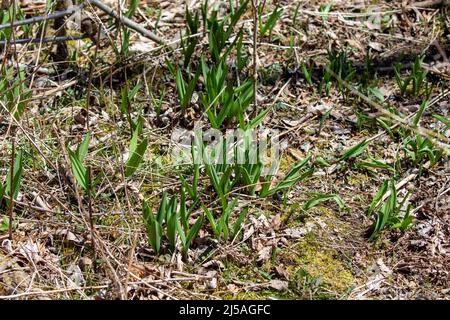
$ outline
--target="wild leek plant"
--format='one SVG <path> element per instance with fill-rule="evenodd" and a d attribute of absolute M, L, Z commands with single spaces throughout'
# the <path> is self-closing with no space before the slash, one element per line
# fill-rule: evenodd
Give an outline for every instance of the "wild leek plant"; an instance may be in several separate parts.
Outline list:
<path fill-rule="evenodd" d="M 424 91 L 425 95 L 429 96 L 427 95 L 432 91 L 428 88 L 428 84 L 426 80 L 427 71 L 422 67 L 423 57 L 417 56 L 413 64 L 412 65 L 410 75 L 403 80 L 401 76 L 401 65 L 398 63 L 394 65 L 394 72 L 397 85 L 399 88 L 401 95 L 404 95 L 407 91 L 408 88 L 411 84 L 411 94 L 416 96 L 420 94 Z"/>
<path fill-rule="evenodd" d="M 200 74 L 200 69 L 198 69 L 194 76 L 189 73 L 186 80 L 180 67 L 177 71 L 172 63 L 166 58 L 166 63 L 170 71 L 175 78 L 175 82 L 180 102 L 181 111 L 185 111 L 191 102 L 192 97 L 195 89 L 197 85 Z"/>
<path fill-rule="evenodd" d="M 184 36 L 185 37 L 181 36 L 181 45 L 183 57 L 184 57 L 183 66 L 189 70 L 191 64 L 192 56 L 197 45 L 199 39 L 196 35 L 199 31 L 200 25 L 199 14 L 198 10 L 193 16 L 186 5 L 185 15 L 186 17 L 187 28 Z"/>
<path fill-rule="evenodd" d="M 394 167 L 391 165 L 383 161 L 375 159 L 369 157 L 369 159 L 356 163 L 356 167 L 359 168 L 363 168 L 367 170 L 372 171 L 373 169 L 377 169 L 386 170 L 394 173 L 396 171 Z"/>
<path fill-rule="evenodd" d="M 150 92 L 150 96 L 152 100 L 152 104 L 153 104 L 156 115 L 156 118 L 159 123 L 161 120 L 160 115 L 161 117 L 161 108 L 164 101 L 164 98 L 166 93 L 165 89 L 162 89 L 160 92 L 160 98 L 158 99 L 155 98 L 152 92 Z"/>
<path fill-rule="evenodd" d="M 314 86 L 313 85 L 312 77 L 313 71 L 312 67 L 308 68 L 305 63 L 302 63 L 301 66 L 302 72 L 307 82 L 310 86 Z"/>
<path fill-rule="evenodd" d="M 333 1 L 331 1 L 327 4 L 323 4 L 319 7 L 319 11 L 321 14 L 323 20 L 325 23 L 328 19 L 329 12 L 330 12 L 333 5 Z"/>
<path fill-rule="evenodd" d="M 244 81 L 240 86 L 235 87 L 231 81 L 227 83 L 226 78 L 228 74 L 228 67 L 225 61 L 221 60 L 216 66 L 208 67 L 204 58 L 202 58 L 201 65 L 205 88 L 205 92 L 200 94 L 200 98 L 204 109 L 208 117 L 210 123 L 212 127 L 218 129 L 226 122 L 230 122 L 235 118 L 242 128 L 246 126 L 245 117 L 245 112 L 253 100 L 253 93 L 252 82 L 249 80 Z"/>
<path fill-rule="evenodd" d="M 14 116 L 18 120 L 20 119 L 26 108 L 27 104 L 27 100 L 31 97 L 32 91 L 28 87 L 26 83 L 26 75 L 25 71 L 22 67 L 17 71 L 12 68 L 8 68 L 2 67 L 0 73 L 0 91 L 2 94 L 0 97 L 3 101 L 9 110 Z"/>
<path fill-rule="evenodd" d="M 145 152 L 147 148 L 148 143 L 148 139 L 144 138 L 140 143 L 138 143 L 140 135 L 142 134 L 143 124 L 143 119 L 141 116 L 136 123 L 132 138 L 130 142 L 129 149 L 129 154 L 128 159 L 125 166 L 125 177 L 129 177 L 135 173 L 140 164 L 143 160 Z"/>
<path fill-rule="evenodd" d="M 249 58 L 247 53 L 244 51 L 243 42 L 243 31 L 241 30 L 238 34 L 237 39 L 238 39 L 236 43 L 236 64 L 237 70 L 238 72 L 242 72 L 245 66 L 247 66 Z"/>
<path fill-rule="evenodd" d="M 278 7 L 270 14 L 265 23 L 262 20 L 261 15 L 262 17 L 262 12 L 260 12 L 259 17 L 259 28 L 260 36 L 263 37 L 267 35 L 268 32 L 269 36 L 271 35 L 274 28 L 277 22 L 281 16 L 283 12 L 283 9 Z"/>
<path fill-rule="evenodd" d="M 138 92 L 142 86 L 139 80 L 137 82 L 133 88 L 133 89 L 129 90 L 128 85 L 127 83 L 124 88 L 121 89 L 121 109 L 120 109 L 123 115 L 125 115 L 129 123 L 131 130 L 133 130 L 135 126 L 133 123 L 131 116 L 132 111 L 131 107 L 131 103 L 132 101 L 136 96 Z"/>
<path fill-rule="evenodd" d="M 338 161 L 346 161 L 352 158 L 355 158 L 364 152 L 368 146 L 370 142 L 370 141 L 363 140 L 363 141 L 351 147 L 345 151 L 344 152 L 339 158 Z"/>
<path fill-rule="evenodd" d="M 224 59 L 230 52 L 233 47 L 235 42 L 228 44 L 231 35 L 239 20 L 246 10 L 249 1 L 246 0 L 241 3 L 239 7 L 221 20 L 218 19 L 218 11 L 214 10 L 209 18 L 205 16 L 208 33 L 208 42 L 212 60 L 217 63 Z"/>
<path fill-rule="evenodd" d="M 406 230 L 411 226 L 413 219 L 410 213 L 412 205 L 408 204 L 403 215 L 400 214 L 408 198 L 409 194 L 406 195 L 400 203 L 398 203 L 396 185 L 393 179 L 384 182 L 373 199 L 368 211 L 368 216 L 375 215 L 375 221 L 371 228 L 371 234 L 369 240 L 373 241 L 377 239 L 382 231 L 386 229 L 398 229 L 402 231 Z M 391 194 L 383 201 L 383 199 L 388 192 Z"/>
<path fill-rule="evenodd" d="M 180 178 L 182 183 L 182 187 L 186 190 L 190 197 L 194 201 L 198 201 L 198 188 L 200 172 L 200 161 L 204 150 L 204 146 L 199 136 L 195 134 L 194 141 L 191 147 L 191 154 L 193 162 L 192 166 L 192 181 L 190 184 L 181 174 Z"/>
<path fill-rule="evenodd" d="M 296 164 L 277 185 L 272 188 L 271 184 L 273 176 L 271 175 L 265 176 L 260 193 L 260 197 L 264 197 L 272 195 L 279 192 L 283 192 L 287 189 L 292 188 L 295 184 L 308 178 L 313 174 L 314 170 L 313 168 L 307 165 L 311 157 L 312 156 L 308 156 L 308 157 Z"/>
<path fill-rule="evenodd" d="M 318 193 L 320 194 L 317 194 L 312 198 L 306 202 L 303 208 L 304 210 L 308 210 L 318 205 L 323 202 L 330 200 L 334 200 L 337 204 L 339 207 L 339 209 L 344 209 L 345 205 L 343 201 L 338 195 L 334 194 L 324 194 Z"/>
<path fill-rule="evenodd" d="M 205 170 L 210 179 L 211 183 L 219 197 L 223 210 L 226 210 L 228 206 L 228 196 L 236 182 L 236 180 L 232 178 L 232 170 L 233 168 L 231 164 L 219 165 L 205 164 Z"/>
<path fill-rule="evenodd" d="M 213 231 L 214 235 L 217 239 L 221 239 L 222 235 L 226 242 L 230 237 L 233 238 L 237 236 L 246 217 L 248 212 L 248 208 L 243 209 L 240 214 L 233 224 L 230 229 L 230 218 L 232 212 L 236 206 L 238 198 L 235 198 L 226 208 L 219 217 L 218 219 L 215 219 L 213 214 L 203 203 L 201 205 Z"/>
<path fill-rule="evenodd" d="M 430 161 L 430 166 L 434 166 L 441 158 L 444 152 L 440 149 L 435 147 L 432 141 L 427 138 L 422 137 L 420 134 L 416 134 L 415 136 L 409 137 L 404 141 L 404 145 L 403 150 L 407 156 L 412 162 L 414 166 L 420 166 L 420 170 L 426 161 Z"/>
<path fill-rule="evenodd" d="M 215 164 L 212 158 L 207 160 L 209 164 L 205 164 L 205 170 L 210 179 L 212 185 L 219 197 L 223 211 L 228 207 L 228 196 L 234 187 L 243 187 L 248 191 L 249 195 L 255 196 L 257 184 L 261 184 L 261 188 L 258 196 L 263 198 L 279 192 L 283 192 L 292 187 L 299 182 L 311 176 L 314 171 L 313 167 L 308 165 L 311 156 L 309 156 L 295 165 L 278 184 L 272 187 L 272 180 L 277 168 L 278 163 L 277 161 L 265 164 L 261 160 L 257 150 L 251 146 L 246 139 L 245 139 L 233 147 L 234 157 L 233 155 L 234 162 L 229 164 L 227 160 L 226 145 L 224 141 L 217 143 L 214 150 L 210 151 L 211 154 L 218 153 L 222 150 L 223 159 L 223 163 Z"/>
<path fill-rule="evenodd" d="M 5 181 L 2 183 L 0 183 L 0 207 L 1 209 L 2 200 L 5 199 L 6 205 L 10 207 L 11 191 L 13 200 L 17 199 L 18 193 L 19 193 L 23 170 L 23 151 L 19 150 L 16 154 L 14 161 L 13 168 L 10 168 Z M 11 174 L 13 175 L 12 178 L 14 179 L 11 179 Z"/>
<path fill-rule="evenodd" d="M 181 242 L 183 255 L 186 255 L 191 244 L 197 235 L 203 223 L 203 216 L 200 216 L 191 227 L 189 221 L 191 212 L 187 210 L 186 201 L 186 195 L 183 188 L 180 189 L 181 199 L 179 206 L 175 195 L 169 200 L 166 193 L 163 192 L 158 211 L 155 215 L 146 201 L 144 201 L 143 208 L 143 216 L 149 243 L 156 253 L 159 253 L 161 249 L 161 243 L 163 239 L 167 239 L 172 250 L 175 250 L 178 237 Z"/>
<path fill-rule="evenodd" d="M 346 98 L 348 93 L 347 85 L 346 87 L 344 83 L 351 83 L 355 77 L 356 71 L 348 57 L 347 52 L 334 53 L 336 52 L 329 52 L 329 63 L 326 68 L 325 75 L 325 80 L 329 82 L 331 76 L 337 77 L 338 88 L 344 98 Z M 327 95 L 329 95 L 329 88 L 328 88 Z"/>
<path fill-rule="evenodd" d="M 75 151 L 73 151 L 68 147 L 67 150 L 73 174 L 78 184 L 86 191 L 87 191 L 89 187 L 88 174 L 86 167 L 84 165 L 84 160 L 89 148 L 90 139 L 91 135 L 88 132 L 85 137 L 81 143 L 77 147 Z"/>

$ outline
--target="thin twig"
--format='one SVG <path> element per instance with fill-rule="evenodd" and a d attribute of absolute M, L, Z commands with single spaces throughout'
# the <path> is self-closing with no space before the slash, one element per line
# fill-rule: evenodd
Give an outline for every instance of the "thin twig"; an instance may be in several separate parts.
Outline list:
<path fill-rule="evenodd" d="M 409 7 L 414 8 L 412 7 L 423 8 L 427 8 L 441 6 L 446 6 L 450 5 L 450 1 L 448 0 L 430 0 L 426 1 L 422 1 L 416 2 L 410 4 Z"/>
<path fill-rule="evenodd" d="M 15 189 L 14 191 L 14 176 L 15 148 L 15 137 L 13 133 L 12 138 L 12 147 L 10 177 L 10 196 L 9 217 L 9 224 L 8 228 L 9 240 L 12 241 L 13 239 L 12 227 L 13 223 L 13 219 L 14 201 L 13 201 Z"/>
<path fill-rule="evenodd" d="M 53 37 L 33 38 L 21 39 L 17 39 L 12 43 L 17 44 L 23 44 L 38 43 L 59 42 L 78 40 L 83 40 L 81 39 L 89 38 L 89 36 L 57 36 Z M 2 46 L 7 44 L 10 42 L 7 40 L 3 40 L 1 41 L 0 42 L 0 46 Z"/>
<path fill-rule="evenodd" d="M 41 155 L 46 162 L 56 171 L 58 170 L 56 166 L 50 161 L 40 149 L 35 142 L 21 125 L 16 119 L 14 116 L 8 109 L 2 101 L 0 101 L 1 106 L 11 118 L 15 125 L 17 125 L 21 130 L 37 152 Z"/>
<path fill-rule="evenodd" d="M 252 0 L 253 22 L 253 84 L 254 114 L 258 113 L 257 112 L 257 80 L 258 76 L 257 71 L 257 46 L 258 24 L 258 0 Z"/>
<path fill-rule="evenodd" d="M 82 9 L 86 4 L 87 3 L 83 3 L 77 6 L 73 6 L 63 11 L 58 11 L 53 13 L 26 19 L 15 21 L 11 23 L 1 24 L 0 26 L 0 30 L 25 25 L 38 23 L 43 21 L 56 19 L 69 15 L 71 15 Z"/>
<path fill-rule="evenodd" d="M 70 291 L 83 290 L 102 289 L 110 287 L 107 285 L 100 285 L 96 286 L 78 287 L 52 290 L 45 291 L 29 292 L 25 292 L 17 294 L 0 296 L 0 299 L 16 299 L 21 297 L 30 296 L 36 296 L 34 295 L 42 296 L 50 294 L 68 292 Z"/>
<path fill-rule="evenodd" d="M 160 38 L 156 35 L 150 31 L 144 28 L 130 19 L 122 15 L 120 15 L 111 8 L 102 2 L 97 0 L 88 0 L 89 3 L 104 12 L 129 28 L 139 33 L 145 37 L 158 43 L 158 44 L 165 45 L 165 41 Z"/>
<path fill-rule="evenodd" d="M 87 192 L 88 208 L 89 219 L 91 235 L 92 248 L 93 252 L 93 268 L 95 274 L 97 271 L 97 266 L 96 262 L 97 258 L 95 242 L 94 225 L 93 220 L 92 199 L 92 171 L 90 165 L 87 169 L 88 177 L 88 188 Z"/>
<path fill-rule="evenodd" d="M 90 65 L 89 78 L 87 90 L 86 107 L 86 127 L 87 131 L 90 131 L 90 119 L 89 115 L 90 103 L 91 91 L 92 83 L 93 73 L 95 66 L 95 62 L 97 59 L 99 46 L 97 45 L 95 49 L 93 60 L 90 60 Z M 99 28 L 97 35 L 97 43 L 99 43 L 101 33 Z"/>

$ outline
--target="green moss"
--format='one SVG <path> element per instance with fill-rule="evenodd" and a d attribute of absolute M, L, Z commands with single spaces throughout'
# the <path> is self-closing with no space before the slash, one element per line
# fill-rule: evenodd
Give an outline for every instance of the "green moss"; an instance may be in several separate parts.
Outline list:
<path fill-rule="evenodd" d="M 288 291 L 284 292 L 266 289 L 262 290 L 243 292 L 239 292 L 234 295 L 232 294 L 227 294 L 220 296 L 222 299 L 227 300 L 265 300 L 269 297 L 275 297 L 287 299 L 294 299 L 297 297 Z"/>
<path fill-rule="evenodd" d="M 356 173 L 356 174 L 349 176 L 347 180 L 349 186 L 356 186 L 364 183 L 368 183 L 370 180 L 370 179 L 366 174 L 360 173 Z"/>
<path fill-rule="evenodd" d="M 283 154 L 280 159 L 279 170 L 279 172 L 287 173 L 297 162 L 291 155 L 287 154 Z"/>
<path fill-rule="evenodd" d="M 294 257 L 295 267 L 291 268 L 291 272 L 296 273 L 302 269 L 308 272 L 313 277 L 321 279 L 326 287 L 335 292 L 340 293 L 344 292 L 354 284 L 354 277 L 344 264 L 344 263 L 337 258 L 337 252 L 330 249 L 323 250 L 311 234 L 296 245 L 296 250 L 298 254 Z"/>

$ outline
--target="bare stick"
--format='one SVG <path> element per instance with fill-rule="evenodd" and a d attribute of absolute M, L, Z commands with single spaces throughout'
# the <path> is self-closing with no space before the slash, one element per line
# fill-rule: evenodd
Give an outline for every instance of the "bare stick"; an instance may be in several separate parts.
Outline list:
<path fill-rule="evenodd" d="M 446 6 L 450 5 L 450 1 L 448 0 L 429 0 L 427 1 L 422 1 L 414 2 L 409 5 L 410 7 L 425 8 L 440 6 Z"/>
<path fill-rule="evenodd" d="M 80 10 L 87 4 L 83 3 L 77 6 L 73 6 L 63 11 L 58 11 L 51 14 L 40 16 L 34 17 L 32 18 L 15 21 L 11 23 L 1 24 L 0 26 L 0 30 L 8 28 L 20 26 L 22 25 L 33 24 L 48 20 L 51 20 L 63 17 L 69 15 L 71 15 Z"/>
<path fill-rule="evenodd" d="M 9 216 L 9 224 L 8 228 L 9 240 L 12 241 L 13 239 L 12 227 L 13 223 L 13 215 L 14 203 L 13 199 L 15 190 L 14 189 L 14 176 L 15 148 L 15 138 L 13 134 L 12 136 L 12 150 L 11 161 L 10 182 L 10 195 Z"/>
<path fill-rule="evenodd" d="M 87 192 L 88 202 L 88 210 L 91 235 L 92 248 L 93 252 L 93 264 L 94 272 L 96 272 L 96 256 L 97 258 L 96 251 L 95 241 L 94 226 L 93 220 L 92 203 L 92 194 L 91 196 L 92 190 L 92 178 L 91 167 L 89 166 L 87 170 L 88 176 L 88 188 Z"/>
<path fill-rule="evenodd" d="M 111 8 L 102 2 L 97 0 L 87 0 L 87 1 L 77 6 L 73 6 L 67 10 L 55 12 L 55 13 L 42 16 L 36 17 L 31 18 L 0 25 L 0 30 L 13 27 L 30 24 L 38 23 L 47 20 L 57 19 L 65 16 L 73 14 L 79 10 L 83 9 L 86 5 L 88 3 L 96 7 L 110 16 L 119 21 L 129 28 L 139 33 L 145 37 L 154 41 L 161 45 L 165 45 L 164 41 L 156 35 L 150 31 L 144 28 L 130 19 L 122 15 L 120 15 Z"/>
<path fill-rule="evenodd" d="M 253 80 L 254 110 L 254 114 L 258 113 L 257 112 L 257 80 L 258 76 L 257 71 L 257 46 L 258 24 L 258 0 L 252 0 L 253 22 Z"/>
<path fill-rule="evenodd" d="M 87 36 L 57 36 L 53 37 L 33 38 L 21 39 L 17 39 L 12 43 L 17 44 L 21 44 L 38 43 L 59 42 L 69 41 L 76 40 L 81 40 L 90 37 L 86 35 Z M 1 42 L 0 40 L 0 46 L 5 45 L 10 42 L 6 40 L 2 40 Z"/>
<path fill-rule="evenodd" d="M 111 8 L 102 2 L 97 0 L 86 0 L 91 4 L 107 14 L 112 17 L 119 21 L 123 24 L 129 28 L 134 30 L 139 33 L 145 37 L 154 41 L 161 45 L 165 45 L 164 41 L 156 35 L 130 19 L 122 15 L 120 15 Z"/>
<path fill-rule="evenodd" d="M 91 91 L 93 74 L 95 66 L 95 60 L 97 59 L 99 46 L 97 44 L 95 47 L 95 51 L 94 55 L 93 60 L 90 60 L 90 67 L 88 85 L 87 89 L 86 108 L 86 127 L 87 131 L 90 131 L 90 115 L 89 117 L 90 101 Z M 100 29 L 98 29 L 97 34 L 96 43 L 98 44 L 100 41 Z"/>

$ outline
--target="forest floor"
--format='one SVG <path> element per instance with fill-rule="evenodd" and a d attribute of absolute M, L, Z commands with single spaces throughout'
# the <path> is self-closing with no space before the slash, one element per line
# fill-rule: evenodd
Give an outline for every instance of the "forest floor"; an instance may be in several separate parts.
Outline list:
<path fill-rule="evenodd" d="M 158 255 L 149 243 L 142 214 L 143 200 L 156 212 L 164 189 L 170 195 L 180 195 L 180 174 L 190 178 L 192 168 L 176 166 L 171 157 L 174 128 L 191 130 L 197 120 L 209 127 L 199 99 L 202 86 L 196 86 L 186 109 L 182 111 L 175 79 L 165 61 L 182 64 L 185 53 L 176 41 L 186 29 L 185 1 L 154 1 L 139 5 L 132 18 L 168 42 L 175 43 L 175 50 L 168 50 L 132 31 L 128 41 L 123 40 L 125 27 L 113 30 L 95 46 L 95 38 L 67 42 L 66 61 L 59 61 L 52 44 L 20 44 L 1 47 L 2 71 L 0 104 L 0 183 L 7 184 L 15 136 L 15 156 L 22 150 L 22 180 L 13 206 L 12 241 L 8 239 L 10 204 L 6 193 L 0 205 L 0 299 L 420 299 L 450 299 L 450 168 L 448 158 L 450 134 L 450 63 L 450 8 L 442 6 L 421 6 L 409 1 L 358 1 L 336 0 L 328 7 L 316 1 L 267 1 L 262 13 L 266 20 L 277 6 L 283 10 L 272 31 L 257 37 L 257 102 L 259 110 L 270 109 L 259 127 L 277 130 L 284 145 L 276 181 L 280 181 L 295 164 L 310 155 L 314 173 L 285 192 L 262 198 L 234 189 L 228 200 L 239 199 L 231 221 L 245 208 L 248 212 L 240 233 L 228 241 L 216 236 L 206 221 L 184 257 L 179 242 L 172 251 L 165 240 Z M 394 223 L 369 241 L 369 236 L 380 213 L 368 215 L 368 210 L 383 182 L 393 180 L 400 219 L 407 211 L 414 219 L 403 229 Z M 94 194 L 89 197 L 74 177 L 68 147 L 78 145 L 89 131 L 92 138 L 84 161 L 94 183 Z M 230 78 L 251 79 L 253 64 L 253 23 L 250 3 L 229 39 L 231 43 L 241 28 L 247 61 L 242 70 L 230 72 Z M 133 125 L 140 116 L 143 120 L 141 135 L 149 141 L 139 168 L 131 176 L 124 177 Z M 217 214 L 215 193 L 201 167 L 202 202 Z M 326 67 L 332 59 L 343 68 L 354 70 L 344 81 L 325 80 Z M 202 27 L 198 31 L 193 60 L 208 49 L 209 40 Z M 421 71 L 427 73 L 414 88 L 411 81 L 402 94 L 399 79 Z M 228 14 L 229 1 L 210 1 L 209 10 L 218 7 L 220 17 Z M 36 24 L 28 30 L 18 28 L 15 38 L 40 34 Z M 110 25 L 108 18 L 88 6 L 85 13 Z M 235 71 L 238 58 L 233 48 L 227 63 Z M 45 5 L 23 11 L 37 16 L 45 9 Z M 384 109 L 406 121 L 408 125 L 385 116 Z M 202 208 L 192 203 L 193 217 L 203 214 Z M 25 111 L 14 121 L 12 105 Z M 330 199 L 307 206 L 309 200 L 326 196 Z M 191 1 L 189 11 L 200 10 L 201 2 Z M 350 156 L 344 155 L 355 146 L 361 147 Z M 118 1 L 103 1 L 114 7 Z M 236 125 L 232 120 L 225 125 L 230 128 Z M 420 108 L 425 99 L 428 103 L 425 109 Z M 250 105 L 246 116 L 254 114 Z M 126 53 L 120 46 L 127 43 Z"/>

